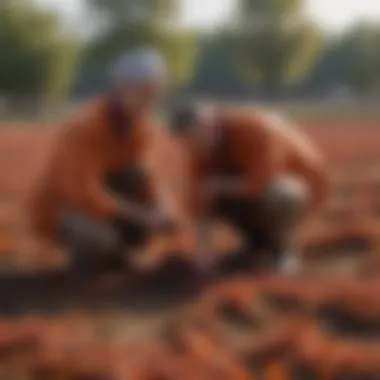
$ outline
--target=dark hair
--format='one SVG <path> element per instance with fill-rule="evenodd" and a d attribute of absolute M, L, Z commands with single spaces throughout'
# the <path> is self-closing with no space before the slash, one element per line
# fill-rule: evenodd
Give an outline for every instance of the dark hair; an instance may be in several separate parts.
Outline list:
<path fill-rule="evenodd" d="M 201 112 L 199 106 L 193 103 L 184 103 L 173 107 L 170 113 L 169 123 L 172 133 L 184 133 L 188 132 L 190 128 L 199 123 L 201 118 Z"/>

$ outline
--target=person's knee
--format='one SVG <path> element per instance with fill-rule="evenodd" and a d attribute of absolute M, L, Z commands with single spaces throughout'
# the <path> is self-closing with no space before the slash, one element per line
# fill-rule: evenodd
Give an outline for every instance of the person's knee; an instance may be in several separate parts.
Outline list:
<path fill-rule="evenodd" d="M 268 207 L 276 211 L 281 215 L 291 217 L 299 215 L 301 216 L 307 205 L 309 194 L 307 186 L 302 180 L 291 177 L 284 177 L 272 183 L 267 190 L 265 197 L 265 201 Z"/>
<path fill-rule="evenodd" d="M 76 252 L 93 252 L 94 255 L 106 255 L 115 252 L 119 245 L 119 238 L 116 230 L 109 224 L 96 221 L 81 215 L 65 215 L 62 226 L 63 237 L 64 241 L 70 248 Z"/>
<path fill-rule="evenodd" d="M 95 234 L 90 237 L 89 235 L 86 243 L 87 247 L 91 247 L 96 250 L 101 254 L 107 254 L 114 253 L 117 249 L 119 245 L 119 241 L 118 236 L 115 230 L 108 226 L 102 226 L 102 228 L 99 228 Z"/>
<path fill-rule="evenodd" d="M 271 185 L 265 195 L 263 202 L 263 222 L 265 229 L 270 237 L 273 246 L 282 246 L 293 240 L 294 233 L 306 214 L 308 199 L 308 190 L 306 185 L 300 180 L 289 178 L 284 178 L 277 181 Z"/>

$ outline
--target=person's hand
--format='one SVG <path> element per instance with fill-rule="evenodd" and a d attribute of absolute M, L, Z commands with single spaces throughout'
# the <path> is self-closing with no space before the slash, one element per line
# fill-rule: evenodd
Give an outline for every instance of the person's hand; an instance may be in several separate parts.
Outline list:
<path fill-rule="evenodd" d="M 141 226 L 143 227 L 147 227 L 149 223 L 150 219 L 149 215 L 150 211 L 148 208 L 140 204 L 134 203 L 128 203 L 127 205 L 126 203 L 122 209 L 120 216 L 119 215 L 120 219 L 128 221 Z"/>
<path fill-rule="evenodd" d="M 161 211 L 156 210 L 148 213 L 146 216 L 147 227 L 154 232 L 163 233 L 171 233 L 176 231 L 177 225 L 175 218 Z"/>
<path fill-rule="evenodd" d="M 122 214 L 122 218 L 130 221 L 150 230 L 154 232 L 165 233 L 170 233 L 175 231 L 177 227 L 177 222 L 174 217 L 165 212 L 161 210 L 153 209 L 147 207 L 139 204 L 128 204 L 124 209 Z"/>
<path fill-rule="evenodd" d="M 162 264 L 166 257 L 168 250 L 170 247 L 170 241 L 167 236 L 160 235 L 155 237 L 148 240 L 146 244 L 133 250 L 128 250 L 128 255 L 134 268 L 141 272 L 151 272 L 158 268 Z"/>

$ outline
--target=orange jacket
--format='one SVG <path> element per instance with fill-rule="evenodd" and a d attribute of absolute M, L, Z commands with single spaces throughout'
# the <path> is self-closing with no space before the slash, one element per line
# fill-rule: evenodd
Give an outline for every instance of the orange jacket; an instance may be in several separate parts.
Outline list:
<path fill-rule="evenodd" d="M 125 138 L 117 138 L 110 119 L 106 102 L 103 98 L 92 102 L 71 121 L 66 124 L 57 134 L 55 143 L 43 174 L 33 190 L 30 202 L 30 212 L 32 228 L 37 236 L 46 241 L 59 242 L 58 221 L 61 210 L 66 207 L 77 209 L 97 219 L 104 220 L 111 219 L 120 213 L 124 200 L 110 192 L 105 185 L 105 178 L 109 172 L 123 168 L 134 163 L 142 163 L 148 168 L 149 180 L 147 186 L 151 197 L 155 197 L 157 201 L 163 203 L 163 207 L 172 208 L 169 212 L 179 212 L 179 197 L 176 202 L 170 193 L 168 180 L 173 161 L 165 162 L 166 152 L 164 146 L 170 144 L 167 140 L 169 137 L 163 129 L 158 128 L 143 117 L 136 117 Z"/>
<path fill-rule="evenodd" d="M 310 187 L 311 192 L 310 211 L 314 211 L 327 197 L 329 188 L 326 171 L 325 163 L 322 156 L 318 150 L 301 131 L 289 125 L 281 118 L 276 115 L 257 110 L 232 108 L 225 110 L 220 110 L 218 124 L 224 126 L 224 142 L 222 146 L 211 154 L 207 163 L 200 164 L 208 174 L 222 173 L 226 170 L 232 170 L 241 174 L 242 178 L 239 192 L 241 196 L 256 196 L 262 193 L 267 185 L 276 178 L 284 174 L 299 176 L 307 182 Z"/>

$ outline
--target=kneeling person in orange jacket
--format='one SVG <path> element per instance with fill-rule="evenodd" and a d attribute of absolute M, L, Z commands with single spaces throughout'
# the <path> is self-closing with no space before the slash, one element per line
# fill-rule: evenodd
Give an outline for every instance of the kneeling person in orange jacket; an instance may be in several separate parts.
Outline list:
<path fill-rule="evenodd" d="M 123 259 L 120 253 L 127 248 L 132 248 L 145 242 L 149 234 L 174 228 L 176 221 L 176 212 L 173 207 L 173 198 L 158 165 L 157 155 L 164 154 L 160 150 L 160 140 L 166 138 L 164 130 L 160 130 L 149 118 L 150 110 L 159 95 L 164 75 L 164 68 L 161 56 L 151 49 L 139 49 L 126 53 L 112 68 L 110 78 L 111 84 L 108 92 L 90 103 L 58 133 L 56 142 L 45 171 L 33 192 L 30 207 L 33 230 L 45 245 L 58 243 L 68 248 L 73 268 L 80 272 L 95 271 L 121 265 Z"/>
<path fill-rule="evenodd" d="M 186 104 L 177 108 L 173 113 L 171 122 L 174 135 L 188 148 L 192 157 L 196 187 L 198 188 L 199 213 L 209 210 L 215 216 L 228 219 L 244 234 L 247 248 L 245 253 L 233 258 L 226 266 L 248 267 L 257 256 L 251 252 L 263 251 L 272 256 L 272 263 L 277 269 L 281 263 L 283 270 L 293 270 L 289 265 L 283 266 L 285 258 L 289 264 L 297 257 L 292 251 L 296 229 L 303 218 L 315 212 L 327 197 L 329 186 L 326 173 L 325 163 L 321 154 L 305 136 L 293 126 L 286 123 L 282 118 L 260 110 L 240 108 L 209 108 Z"/>

